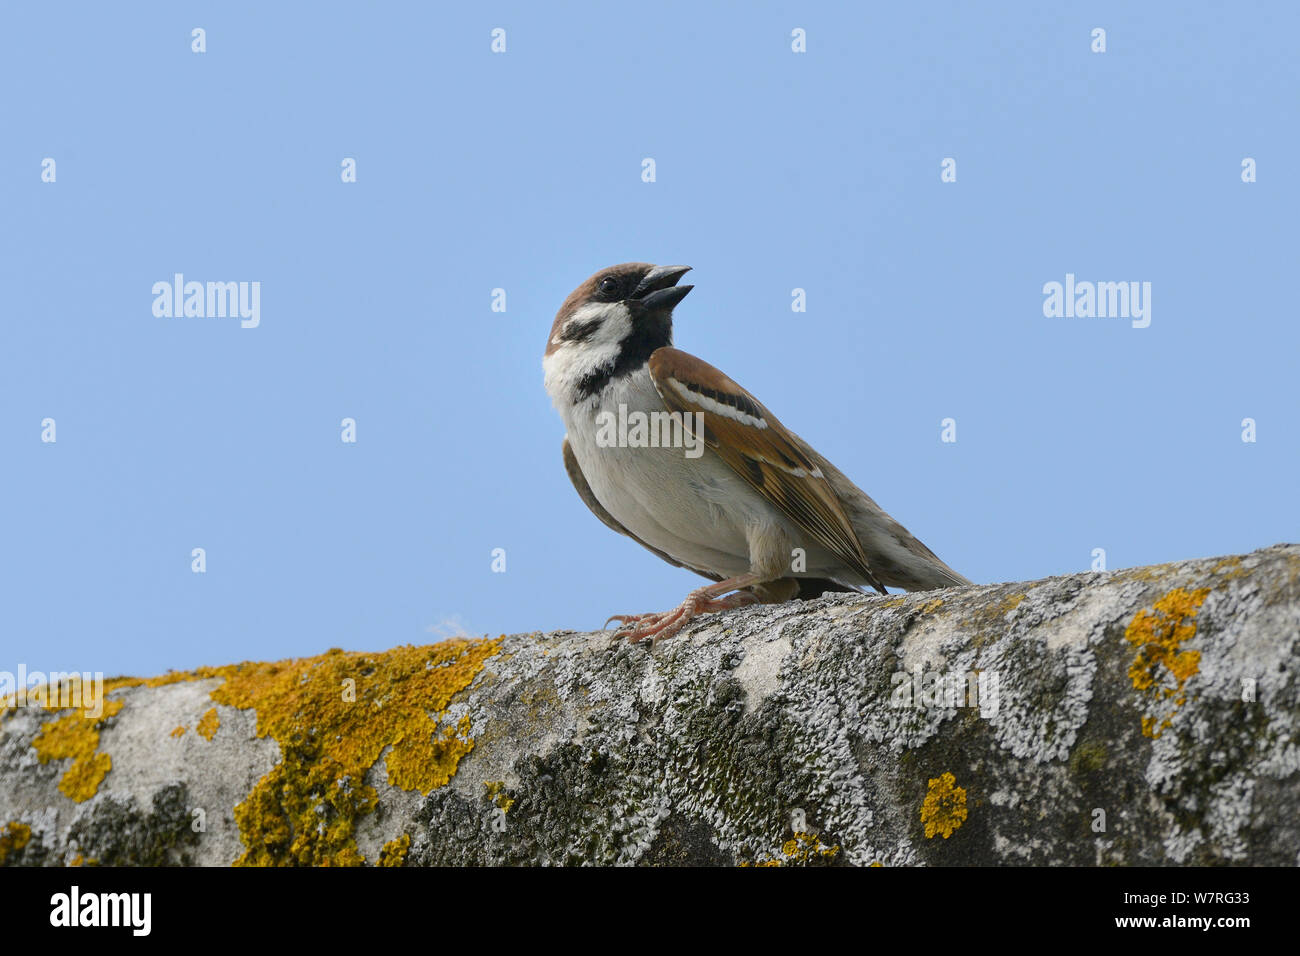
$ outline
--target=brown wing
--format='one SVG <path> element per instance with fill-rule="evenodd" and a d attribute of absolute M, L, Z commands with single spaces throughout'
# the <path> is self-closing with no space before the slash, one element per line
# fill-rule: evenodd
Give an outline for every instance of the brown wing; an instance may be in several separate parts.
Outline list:
<path fill-rule="evenodd" d="M 753 396 L 711 365 L 678 349 L 667 347 L 654 351 L 648 365 L 656 388 L 670 412 L 703 413 L 703 439 L 732 469 L 815 540 L 864 577 L 880 593 L 886 592 L 869 566 L 862 547 L 842 505 L 818 464 L 805 454 L 780 422 Z M 687 427 L 694 427 L 694 415 L 685 415 Z"/>

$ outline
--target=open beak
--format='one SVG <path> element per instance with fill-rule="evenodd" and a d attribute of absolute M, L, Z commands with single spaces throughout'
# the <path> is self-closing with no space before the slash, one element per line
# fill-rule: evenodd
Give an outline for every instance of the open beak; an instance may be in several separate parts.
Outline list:
<path fill-rule="evenodd" d="M 631 298 L 638 301 L 643 308 L 651 310 L 672 309 L 691 291 L 693 285 L 677 286 L 676 282 L 692 268 L 688 266 L 656 266 L 645 276 L 632 293 Z"/>

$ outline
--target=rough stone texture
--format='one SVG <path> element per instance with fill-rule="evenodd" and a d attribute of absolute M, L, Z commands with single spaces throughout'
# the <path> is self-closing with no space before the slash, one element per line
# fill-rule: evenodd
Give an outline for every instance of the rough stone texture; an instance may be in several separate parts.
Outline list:
<path fill-rule="evenodd" d="M 376 802 L 349 821 L 321 801 L 318 813 L 356 846 L 353 861 L 377 862 L 386 843 L 408 837 L 392 859 L 417 864 L 970 865 L 1297 864 L 1300 860 L 1300 545 L 1278 545 L 1246 556 L 886 597 L 843 595 L 706 616 L 671 641 L 631 646 L 600 632 L 508 636 L 433 718 L 473 748 L 456 763 L 450 781 L 426 794 L 390 785 L 383 753 L 364 775 Z M 0 719 L 0 829 L 0 852 L 8 865 L 84 862 L 230 864 L 246 849 L 233 809 L 280 760 L 281 744 L 257 733 L 259 712 L 216 703 L 209 696 L 226 678 L 201 674 L 171 684 L 114 689 L 124 707 L 99 725 L 99 748 L 113 763 L 94 796 L 76 803 L 57 788 L 71 760 L 40 761 L 31 743 L 54 714 L 34 708 L 10 708 Z M 927 675 L 962 675 L 962 698 L 933 697 Z M 210 741 L 193 731 L 201 716 L 215 705 L 221 723 Z M 383 667 L 383 655 L 354 655 L 360 676 Z M 310 705 L 298 703 L 300 737 L 314 734 Z M 205 811 L 204 832 L 191 828 L 195 807 Z M 981 699 L 966 695 L 974 672 Z"/>

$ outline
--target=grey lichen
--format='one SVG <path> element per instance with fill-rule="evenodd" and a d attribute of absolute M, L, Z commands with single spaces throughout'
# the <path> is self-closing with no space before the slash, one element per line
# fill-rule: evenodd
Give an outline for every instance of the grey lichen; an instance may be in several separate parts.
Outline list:
<path fill-rule="evenodd" d="M 893 596 L 830 595 L 805 603 L 750 608 L 701 618 L 671 641 L 631 646 L 602 632 L 510 636 L 439 718 L 474 742 L 448 783 L 426 794 L 393 787 L 380 760 L 364 777 L 376 795 L 375 810 L 356 825 L 358 856 L 374 863 L 386 842 L 410 836 L 407 866 L 505 864 L 928 865 L 1296 864 L 1300 853 L 1300 691 L 1295 657 L 1300 634 L 1300 546 L 1280 545 L 1238 558 L 1189 561 L 1151 568 Z M 278 758 L 275 742 L 255 737 L 253 712 L 223 705 L 215 750 L 187 741 L 162 768 L 148 753 L 160 727 L 193 721 L 220 678 L 190 684 L 131 688 L 126 709 L 101 735 L 114 766 L 94 798 L 75 806 L 57 791 L 58 771 L 34 760 L 30 746 L 40 721 L 18 714 L 0 723 L 0 819 L 30 827 L 33 837 L 8 863 L 62 863 L 77 853 L 108 863 L 229 863 L 238 853 L 231 811 Z M 217 830 L 195 833 L 191 825 L 194 804 L 206 805 Z"/>

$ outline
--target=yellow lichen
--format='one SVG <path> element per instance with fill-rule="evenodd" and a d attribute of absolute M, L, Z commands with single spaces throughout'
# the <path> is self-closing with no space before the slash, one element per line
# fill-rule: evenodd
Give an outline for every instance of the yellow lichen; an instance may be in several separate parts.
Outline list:
<path fill-rule="evenodd" d="M 474 748 L 468 715 L 451 727 L 442 723 L 452 696 L 467 687 L 502 643 L 498 640 L 453 640 L 423 648 L 404 647 L 376 655 L 333 650 L 316 658 L 264 664 L 249 663 L 169 673 L 151 678 L 116 677 L 104 683 L 104 693 L 135 687 L 160 687 L 183 681 L 220 678 L 226 682 L 210 694 L 215 702 L 257 711 L 258 736 L 270 736 L 280 744 L 283 759 L 234 810 L 246 850 L 237 864 L 308 864 L 354 866 L 366 863 L 352 837 L 355 818 L 373 810 L 376 793 L 362 782 L 365 773 L 385 755 L 390 784 L 426 794 L 450 781 L 460 759 Z M 94 795 L 111 766 L 110 755 L 98 753 L 100 723 L 120 711 L 123 702 L 105 700 L 103 714 L 93 719 L 74 711 L 46 724 L 33 742 L 40 760 L 73 758 L 59 788 L 78 803 Z M 214 707 L 204 714 L 196 730 L 210 741 L 221 724 Z M 352 693 L 340 693 L 346 679 L 354 683 Z M 177 738 L 187 731 L 183 725 L 171 731 Z M 500 803 L 507 810 L 512 801 L 504 797 Z"/>
<path fill-rule="evenodd" d="M 82 802 L 95 795 L 112 766 L 111 756 L 97 752 L 101 724 L 121 711 L 122 700 L 109 700 L 107 695 L 115 691 L 139 686 L 158 687 L 182 681 L 224 676 L 234 668 L 203 668 L 189 672 L 172 672 L 153 678 L 118 677 L 103 681 L 101 707 L 92 708 L 89 702 L 96 699 L 99 688 L 87 687 L 77 674 L 55 685 L 41 685 L 26 690 L 27 703 L 63 715 L 44 724 L 32 743 L 42 764 L 54 759 L 74 759 L 59 783 L 59 789 L 74 802 Z M 175 737 L 185 733 L 185 727 L 177 727 L 171 733 Z M 17 706 L 12 695 L 5 702 L 6 706 Z M 93 709 L 97 715 L 89 716 L 87 709 Z"/>
<path fill-rule="evenodd" d="M 492 801 L 503 813 L 508 813 L 515 801 L 504 793 L 505 781 L 485 781 L 484 785 L 487 790 L 488 799 Z"/>
<path fill-rule="evenodd" d="M 922 606 L 918 611 L 923 614 L 928 614 L 935 611 L 944 604 L 944 599 L 933 599 Z"/>
<path fill-rule="evenodd" d="M 997 607 L 997 612 L 1004 615 L 1010 612 L 1021 604 L 1027 595 L 1021 593 L 1010 595 L 1003 599 Z"/>
<path fill-rule="evenodd" d="M 919 813 L 928 839 L 940 834 L 945 840 L 964 823 L 968 816 L 966 804 L 966 789 L 955 786 L 955 775 L 946 771 L 940 777 L 928 779 L 928 790 Z"/>
<path fill-rule="evenodd" d="M 1204 587 L 1190 592 L 1178 587 L 1154 603 L 1153 611 L 1139 610 L 1125 629 L 1125 639 L 1138 650 L 1136 656 L 1127 671 L 1134 689 L 1145 693 L 1156 713 L 1144 715 L 1141 720 L 1142 733 L 1148 737 L 1157 738 L 1172 725 L 1173 716 L 1186 701 L 1185 685 L 1192 676 L 1199 672 L 1200 651 L 1182 649 L 1182 645 L 1196 634 L 1195 618 L 1210 589 Z"/>
<path fill-rule="evenodd" d="M 379 858 L 378 865 L 382 867 L 399 867 L 404 866 L 407 854 L 409 850 L 411 839 L 407 833 L 388 842 L 382 847 Z"/>
<path fill-rule="evenodd" d="M 1209 574 L 1220 576 L 1227 580 L 1232 580 L 1243 576 L 1248 573 L 1247 569 L 1242 567 L 1241 556 L 1230 556 L 1218 560 L 1211 566 Z"/>
<path fill-rule="evenodd" d="M 1121 580 L 1134 580 L 1149 583 L 1165 581 L 1173 568 L 1173 563 L 1160 564 L 1128 569 L 1122 572 Z"/>
<path fill-rule="evenodd" d="M 31 831 L 30 826 L 13 820 L 0 829 L 0 865 L 4 865 L 7 858 L 12 854 L 22 851 L 31 840 Z"/>
<path fill-rule="evenodd" d="M 473 749 L 468 715 L 449 728 L 442 721 L 453 696 L 470 684 L 502 641 L 456 639 L 425 647 L 404 646 L 381 654 L 330 652 L 315 658 L 267 664 L 249 663 L 231 669 L 224 684 L 210 694 L 216 702 L 257 711 L 257 736 L 270 736 L 281 745 L 282 759 L 233 811 L 246 849 L 236 865 L 357 865 L 364 861 L 355 846 L 353 832 L 356 819 L 374 810 L 376 791 L 362 779 L 384 755 L 390 785 L 427 794 L 450 781 L 460 759 Z"/>
<path fill-rule="evenodd" d="M 83 802 L 96 794 L 100 785 L 112 768 L 111 756 L 106 753 L 94 753 L 85 759 L 78 759 L 66 772 L 59 782 L 59 790 L 75 802 Z"/>
<path fill-rule="evenodd" d="M 111 759 L 108 754 L 96 752 L 99 744 L 99 726 L 105 720 L 117 714 L 123 705 L 121 701 L 104 700 L 102 713 L 97 717 L 89 717 L 79 710 L 73 710 L 45 724 L 31 743 L 42 765 L 56 759 L 72 759 L 73 763 L 65 772 L 59 783 L 59 790 L 75 802 L 83 802 L 96 794 L 103 779 L 111 769 Z"/>
<path fill-rule="evenodd" d="M 796 830 L 791 839 L 786 841 L 781 847 L 778 853 L 766 859 L 754 861 L 744 861 L 739 864 L 743 867 L 766 867 L 801 864 L 823 859 L 828 860 L 833 858 L 841 851 L 839 845 L 827 846 L 821 842 L 820 835 Z"/>
<path fill-rule="evenodd" d="M 977 646 L 981 646 L 989 640 L 1005 634 L 1008 623 L 1005 617 L 1016 609 L 1028 597 L 1025 592 L 1007 594 L 996 600 L 992 599 L 978 603 L 964 614 L 960 626 L 972 634 L 972 642 Z"/>
<path fill-rule="evenodd" d="M 214 707 L 205 712 L 196 727 L 196 733 L 205 738 L 206 740 L 211 741 L 219 728 L 220 722 L 219 715 Z"/>

